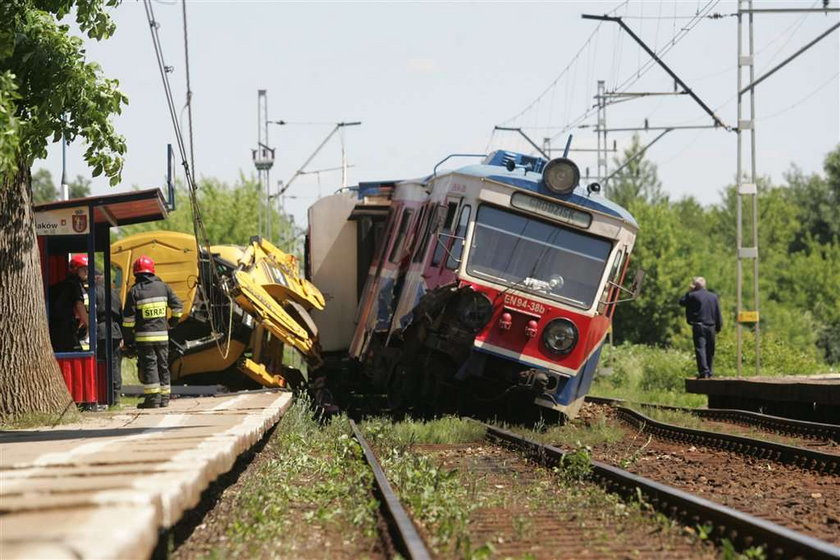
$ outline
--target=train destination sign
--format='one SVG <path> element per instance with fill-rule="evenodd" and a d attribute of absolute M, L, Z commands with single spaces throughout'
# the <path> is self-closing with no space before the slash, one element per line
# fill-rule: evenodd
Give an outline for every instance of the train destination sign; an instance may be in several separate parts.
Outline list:
<path fill-rule="evenodd" d="M 567 223 L 583 228 L 588 228 L 591 224 L 592 218 L 591 214 L 554 202 L 530 196 L 523 193 L 513 193 L 511 200 L 511 206 L 524 210 L 555 220 L 561 221 Z"/>

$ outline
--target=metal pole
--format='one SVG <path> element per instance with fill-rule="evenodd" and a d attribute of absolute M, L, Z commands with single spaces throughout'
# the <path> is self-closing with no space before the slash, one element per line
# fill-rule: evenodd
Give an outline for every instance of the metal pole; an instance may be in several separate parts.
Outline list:
<path fill-rule="evenodd" d="M 597 140 L 597 177 L 604 190 L 603 195 L 607 197 L 607 189 L 604 183 L 607 176 L 607 149 L 606 126 L 606 117 L 605 113 L 606 109 L 605 84 L 605 80 L 597 80 L 597 87 L 596 102 L 598 107 L 597 114 L 596 134 Z"/>
<path fill-rule="evenodd" d="M 736 292 L 737 296 L 736 303 L 737 310 L 736 331 L 736 374 L 740 378 L 742 367 L 742 326 L 740 320 L 740 314 L 743 308 L 742 292 L 743 280 L 742 257 L 741 253 L 742 245 L 742 149 L 743 130 L 740 125 L 742 114 L 742 96 L 739 92 L 737 96 L 737 117 L 739 125 L 736 130 L 737 136 L 736 175 L 737 194 L 736 213 L 736 254 L 737 260 L 736 283 Z M 737 91 L 741 92 L 742 76 L 742 54 L 743 50 L 742 37 L 742 28 L 743 24 L 741 10 L 746 0 L 739 0 L 738 10 L 737 51 Z"/>
<path fill-rule="evenodd" d="M 262 175 L 262 171 L 258 165 L 257 169 L 258 171 L 259 191 L 257 197 L 258 223 L 258 228 L 257 232 L 258 236 L 262 235 L 263 228 L 262 223 L 262 190 L 263 186 Z M 257 153 L 258 155 L 262 145 L 262 132 L 260 114 L 260 99 L 265 90 L 258 90 L 258 109 L 257 113 L 258 135 Z M 256 154 L 255 157 L 259 157 Z"/>
<path fill-rule="evenodd" d="M 755 81 L 752 69 L 750 72 L 750 84 L 739 93 L 743 93 L 747 90 L 752 90 L 760 83 L 772 75 L 825 37 L 840 27 L 840 21 L 831 27 L 816 38 L 801 48 L 782 62 L 756 80 Z M 750 24 L 750 29 L 752 30 L 753 13 L 749 12 Z"/>
<path fill-rule="evenodd" d="M 754 58 L 755 54 L 754 43 L 754 13 L 749 13 L 749 59 L 751 63 L 749 67 L 750 81 L 753 87 L 750 91 L 750 120 L 753 125 L 750 130 L 751 158 L 751 184 L 756 185 L 752 198 L 752 237 L 755 250 L 753 258 L 753 298 L 755 314 L 760 318 L 759 307 L 759 258 L 758 247 L 759 243 L 758 232 L 758 224 L 759 220 L 758 205 L 756 146 L 756 126 L 755 93 Z M 755 334 L 755 375 L 760 377 L 760 364 L 761 360 L 760 349 L 760 321 L 756 320 L 754 324 Z M 749 8 L 752 9 L 752 0 L 749 0 Z"/>
<path fill-rule="evenodd" d="M 66 173 L 66 137 L 62 133 L 62 163 L 61 186 L 61 200 L 69 200 L 69 187 L 67 182 Z"/>
<path fill-rule="evenodd" d="M 711 108 L 706 105 L 664 62 L 626 25 L 620 17 L 605 16 L 599 16 L 583 14 L 581 18 L 603 21 L 610 21 L 617 22 L 648 54 L 667 73 L 684 89 L 686 93 L 694 99 L 703 109 L 706 113 L 710 115 L 716 124 L 725 128 L 728 128 L 714 112 Z"/>

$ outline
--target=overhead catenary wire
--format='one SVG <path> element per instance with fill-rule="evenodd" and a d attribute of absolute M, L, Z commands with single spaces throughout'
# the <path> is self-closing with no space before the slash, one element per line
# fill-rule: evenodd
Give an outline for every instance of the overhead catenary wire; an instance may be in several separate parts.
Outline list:
<path fill-rule="evenodd" d="M 168 77 L 171 68 L 166 65 L 158 31 L 160 26 L 154 15 L 154 11 L 151 0 L 143 0 L 144 7 L 148 22 L 156 59 L 162 82 L 167 105 L 175 136 L 178 151 L 184 171 L 192 213 L 193 228 L 196 240 L 196 246 L 199 256 L 203 248 L 207 256 L 212 257 L 209 240 L 202 218 L 197 198 L 197 189 L 190 164 L 187 160 L 187 153 L 182 131 L 177 114 L 175 103 Z M 221 321 L 215 315 L 217 307 L 214 303 L 214 290 L 217 285 L 222 285 L 220 276 L 215 267 L 209 266 L 209 270 L 213 278 L 211 282 L 200 284 L 207 292 L 205 296 L 211 309 L 208 315 L 213 334 L 221 334 L 217 326 Z M 230 332 L 228 332 L 228 339 L 224 351 L 219 341 L 219 336 L 214 337 L 220 352 L 226 357 L 230 346 Z M 199 266 L 199 274 L 201 277 L 202 271 Z M 234 312 L 229 308 L 229 313 Z"/>
<path fill-rule="evenodd" d="M 194 176 L 196 172 L 194 153 L 193 121 L 192 114 L 192 99 L 193 93 L 191 87 L 190 75 L 189 54 L 188 31 L 186 5 L 186 0 L 182 0 L 182 11 L 185 65 L 186 95 L 186 105 L 188 113 L 189 140 L 190 152 L 190 165 Z"/>

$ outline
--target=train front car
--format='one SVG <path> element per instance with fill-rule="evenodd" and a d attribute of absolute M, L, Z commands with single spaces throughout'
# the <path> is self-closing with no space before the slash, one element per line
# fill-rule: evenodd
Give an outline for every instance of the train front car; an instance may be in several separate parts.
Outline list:
<path fill-rule="evenodd" d="M 635 290 L 621 287 L 639 226 L 626 210 L 596 194 L 597 186 L 579 187 L 579 170 L 573 162 L 562 158 L 551 161 L 500 150 L 491 154 L 479 165 L 468 166 L 429 179 L 430 196 L 420 211 L 414 245 L 405 249 L 412 258 L 395 300 L 390 331 L 383 352 L 394 357 L 375 375 L 385 383 L 392 407 L 431 406 L 437 410 L 453 394 L 469 395 L 472 403 L 487 403 L 491 409 L 536 410 L 531 403 L 559 412 L 568 418 L 575 418 L 590 387 L 617 301 L 630 298 Z"/>

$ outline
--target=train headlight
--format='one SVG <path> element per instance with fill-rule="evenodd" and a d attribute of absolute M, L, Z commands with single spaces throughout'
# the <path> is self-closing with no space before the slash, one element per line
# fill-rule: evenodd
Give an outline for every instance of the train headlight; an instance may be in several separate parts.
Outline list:
<path fill-rule="evenodd" d="M 569 354 L 574 348 L 578 340 L 578 331 L 575 325 L 569 320 L 564 318 L 553 320 L 547 325 L 543 331 L 542 338 L 545 345 L 551 352 L 561 355 Z"/>
<path fill-rule="evenodd" d="M 568 194 L 578 185 L 580 177 L 580 172 L 576 164 L 567 158 L 557 158 L 548 162 L 543 171 L 543 180 L 547 188 L 551 191 L 557 194 Z"/>
<path fill-rule="evenodd" d="M 457 315 L 459 323 L 465 328 L 473 332 L 478 332 L 481 328 L 485 326 L 492 316 L 493 312 L 493 305 L 489 298 L 484 294 L 480 292 L 469 291 L 461 296 L 458 306 Z"/>

